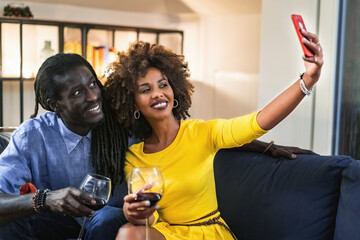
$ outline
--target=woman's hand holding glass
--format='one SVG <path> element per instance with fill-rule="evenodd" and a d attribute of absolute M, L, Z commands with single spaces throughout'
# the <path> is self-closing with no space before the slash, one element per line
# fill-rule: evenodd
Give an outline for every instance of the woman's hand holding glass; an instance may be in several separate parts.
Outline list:
<path fill-rule="evenodd" d="M 128 195 L 124 197 L 124 204 L 123 208 L 124 214 L 127 220 L 131 223 L 135 225 L 145 225 L 145 219 L 148 218 L 151 225 L 154 220 L 153 215 L 153 213 L 157 210 L 158 206 L 156 205 L 152 206 L 150 205 L 150 201 L 146 200 L 142 201 L 137 201 L 137 195 L 138 194 L 134 193 Z"/>
<path fill-rule="evenodd" d="M 148 239 L 148 230 L 149 222 L 153 224 L 154 218 L 153 214 L 158 207 L 156 204 L 161 199 L 164 189 L 164 182 L 162 174 L 159 168 L 134 168 L 130 176 L 128 183 L 129 195 L 125 196 L 124 200 L 124 204 L 123 208 L 125 216 L 129 222 L 135 225 L 146 225 L 146 239 Z"/>

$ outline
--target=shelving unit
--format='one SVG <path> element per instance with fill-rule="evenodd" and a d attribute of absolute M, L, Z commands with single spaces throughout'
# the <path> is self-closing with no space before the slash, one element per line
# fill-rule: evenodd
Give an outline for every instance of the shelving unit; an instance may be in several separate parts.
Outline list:
<path fill-rule="evenodd" d="M 179 54 L 183 54 L 183 31 L 179 30 L 135 27 L 73 22 L 55 21 L 21 18 L 14 18 L 0 17 L 0 126 L 10 127 L 17 126 L 32 114 L 35 102 L 33 83 L 37 71 L 45 57 L 61 52 L 69 52 L 81 54 L 85 58 L 92 64 L 99 77 L 102 76 L 106 67 L 111 61 L 115 60 L 117 51 L 125 50 L 131 41 L 142 40 L 154 43 L 159 43 L 168 47 Z M 44 51 L 44 45 L 50 46 L 51 50 Z"/>

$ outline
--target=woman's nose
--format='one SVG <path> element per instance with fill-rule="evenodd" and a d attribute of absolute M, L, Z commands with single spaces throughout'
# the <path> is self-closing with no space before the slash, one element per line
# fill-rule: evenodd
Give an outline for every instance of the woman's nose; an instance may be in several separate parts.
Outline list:
<path fill-rule="evenodd" d="M 163 91 L 162 93 L 161 89 L 157 88 L 153 90 L 152 95 L 153 98 L 163 97 Z"/>

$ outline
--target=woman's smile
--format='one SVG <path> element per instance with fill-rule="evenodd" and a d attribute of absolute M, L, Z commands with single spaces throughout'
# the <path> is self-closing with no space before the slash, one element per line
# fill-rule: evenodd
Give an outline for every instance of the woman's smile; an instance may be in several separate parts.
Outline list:
<path fill-rule="evenodd" d="M 160 101 L 157 101 L 150 106 L 154 108 L 154 109 L 161 110 L 166 109 L 168 105 L 168 102 L 163 100 L 158 100 Z"/>
<path fill-rule="evenodd" d="M 137 88 L 135 91 L 135 101 L 136 109 L 141 112 L 142 115 L 149 120 L 152 118 L 156 119 L 161 118 L 168 117 L 172 115 L 173 104 L 174 100 L 174 94 L 166 76 L 163 75 L 158 69 L 154 68 L 149 68 L 145 76 L 138 79 L 137 82 Z"/>

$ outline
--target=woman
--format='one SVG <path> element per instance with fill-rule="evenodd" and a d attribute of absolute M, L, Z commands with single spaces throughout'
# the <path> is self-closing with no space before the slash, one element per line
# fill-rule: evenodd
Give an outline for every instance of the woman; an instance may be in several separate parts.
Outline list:
<path fill-rule="evenodd" d="M 262 135 L 275 126 L 289 114 L 300 102 L 318 80 L 323 62 L 322 50 L 316 35 L 304 31 L 304 44 L 314 53 L 314 57 L 304 57 L 306 72 L 291 86 L 259 112 L 228 120 L 214 120 L 210 121 L 192 120 L 183 120 L 189 116 L 188 111 L 191 105 L 191 98 L 193 87 L 189 80 L 189 71 L 183 57 L 176 54 L 161 46 L 140 42 L 133 44 L 126 53 L 120 53 L 118 62 L 114 65 L 105 87 L 107 91 L 111 96 L 111 103 L 117 114 L 118 120 L 130 128 L 132 134 L 143 141 L 130 147 L 126 157 L 125 173 L 127 176 L 133 167 L 146 166 L 156 166 L 161 167 L 165 181 L 165 192 L 158 206 L 151 207 L 148 201 L 136 202 L 136 194 L 127 195 L 124 199 L 124 213 L 129 223 L 120 228 L 117 239 L 144 239 L 144 226 L 145 218 L 149 216 L 151 225 L 150 234 L 150 239 L 230 239 L 234 237 L 217 210 L 217 203 L 213 170 L 213 160 L 216 153 L 220 148 L 232 148 L 248 143 Z"/>

